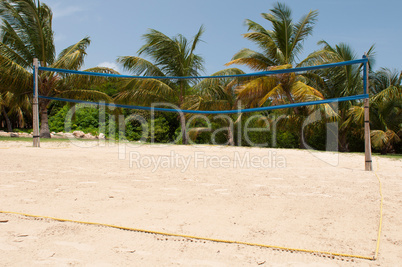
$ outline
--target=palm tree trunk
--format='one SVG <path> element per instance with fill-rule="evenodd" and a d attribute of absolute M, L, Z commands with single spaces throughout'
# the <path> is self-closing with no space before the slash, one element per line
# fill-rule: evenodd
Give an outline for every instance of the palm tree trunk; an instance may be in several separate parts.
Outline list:
<path fill-rule="evenodd" d="M 285 93 L 287 97 L 288 98 L 290 103 L 293 104 L 294 104 L 294 101 L 292 95 L 286 90 L 285 89 Z M 292 108 L 294 109 L 295 114 L 299 114 L 299 108 L 297 107 Z"/>
<path fill-rule="evenodd" d="M 188 141 L 186 127 L 186 123 L 184 114 L 180 114 L 181 131 L 182 137 L 182 143 L 186 145 L 188 144 Z M 185 92 L 184 84 L 181 80 L 180 85 L 180 107 L 181 109 L 184 102 Z"/>
<path fill-rule="evenodd" d="M 48 113 L 47 107 L 47 103 L 41 103 L 40 106 L 40 123 L 41 121 L 40 128 L 40 137 L 43 138 L 51 138 L 49 126 L 48 121 L 48 116 L 47 111 Z"/>
<path fill-rule="evenodd" d="M 184 114 L 181 114 L 179 115 L 180 119 L 181 129 L 182 139 L 182 143 L 184 144 L 188 144 L 188 141 L 186 127 L 186 123 Z"/>
<path fill-rule="evenodd" d="M 345 131 L 341 131 L 340 130 L 338 139 L 339 143 L 339 151 L 342 152 L 349 152 L 349 145 L 347 141 L 347 132 Z"/>
<path fill-rule="evenodd" d="M 299 144 L 300 142 L 299 148 L 302 149 L 306 149 L 307 147 L 305 145 L 303 134 L 303 130 L 302 125 L 304 124 L 300 124 L 298 125 L 299 129 Z M 290 103 L 295 103 L 290 93 L 286 91 L 286 94 L 288 98 Z M 295 113 L 296 116 L 300 114 L 301 113 L 299 107 L 294 107 L 293 109 Z"/>
<path fill-rule="evenodd" d="M 235 145 L 234 142 L 234 135 L 231 127 L 230 126 L 229 124 L 228 131 L 228 141 L 229 145 L 233 146 Z"/>
<path fill-rule="evenodd" d="M 306 149 L 307 147 L 305 145 L 305 140 L 302 126 L 299 126 L 299 139 L 300 143 L 299 148 L 302 149 Z"/>
<path fill-rule="evenodd" d="M 7 128 L 7 132 L 11 132 L 13 131 L 11 122 L 8 116 L 4 106 L 3 105 L 2 110 L 3 116 L 5 117 Z"/>
<path fill-rule="evenodd" d="M 299 148 L 302 149 L 306 149 L 307 147 L 306 148 L 304 141 L 302 124 L 300 124 L 298 125 L 299 129 L 299 144 L 300 142 Z M 290 90 L 285 90 L 285 93 L 288 99 L 291 104 L 295 103 L 292 96 L 289 91 Z M 294 107 L 293 109 L 295 113 L 296 116 L 300 114 L 301 113 L 299 107 Z"/>

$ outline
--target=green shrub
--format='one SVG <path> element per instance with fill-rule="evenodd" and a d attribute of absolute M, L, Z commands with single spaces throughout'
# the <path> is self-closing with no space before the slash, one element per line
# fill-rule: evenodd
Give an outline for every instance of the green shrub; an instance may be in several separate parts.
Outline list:
<path fill-rule="evenodd" d="M 298 138 L 294 133 L 283 131 L 278 131 L 276 137 L 277 143 L 277 147 L 282 148 L 298 148 L 299 146 L 299 142 Z"/>
<path fill-rule="evenodd" d="M 72 117 L 71 124 L 66 124 L 66 120 L 68 113 L 71 108 L 69 105 L 65 105 L 60 109 L 53 115 L 49 117 L 49 128 L 51 132 L 64 132 L 67 128 L 71 127 L 71 131 L 79 130 L 94 135 L 99 135 L 99 109 L 95 107 L 83 107 L 77 106 L 76 111 Z M 107 127 L 108 121 L 108 114 L 106 114 L 106 121 L 105 123 Z"/>

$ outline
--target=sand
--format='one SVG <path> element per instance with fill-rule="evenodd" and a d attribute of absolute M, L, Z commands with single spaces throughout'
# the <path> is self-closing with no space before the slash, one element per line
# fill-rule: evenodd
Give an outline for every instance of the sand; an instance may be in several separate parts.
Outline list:
<path fill-rule="evenodd" d="M 116 225 L 138 229 L 311 250 L 316 250 L 373 257 L 375 252 L 380 214 L 379 184 L 374 172 L 364 172 L 364 154 L 313 153 L 301 150 L 224 147 L 220 146 L 134 145 L 118 146 L 112 143 L 84 142 L 43 142 L 40 148 L 33 148 L 29 142 L 0 141 L 0 210 Z M 32 218 L 16 215 L 0 213 L 0 266 L 311 266 L 398 266 L 402 261 L 402 160 L 374 157 L 374 167 L 382 182 L 384 199 L 383 228 L 378 259 L 374 261 L 336 256 L 330 256 L 235 244 L 221 243 L 114 229 L 106 227 Z"/>

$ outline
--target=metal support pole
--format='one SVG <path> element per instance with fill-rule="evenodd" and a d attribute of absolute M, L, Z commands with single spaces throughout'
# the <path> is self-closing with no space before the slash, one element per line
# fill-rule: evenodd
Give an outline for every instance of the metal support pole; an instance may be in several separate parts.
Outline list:
<path fill-rule="evenodd" d="M 38 66 L 39 68 L 38 59 L 34 57 L 33 64 L 33 81 L 34 85 L 33 100 L 33 147 L 40 147 L 40 140 L 39 121 L 39 117 L 38 96 Z"/>
<path fill-rule="evenodd" d="M 365 98 L 367 99 L 364 99 L 364 123 L 365 151 L 365 170 L 368 171 L 372 171 L 372 157 L 370 132 L 369 113 L 369 98 Z M 364 94 L 369 94 L 369 81 L 368 79 L 369 75 L 369 71 L 368 62 L 367 62 L 365 63 L 364 64 L 363 72 L 364 86 Z M 367 58 L 367 57 L 366 53 L 363 57 L 363 58 Z"/>

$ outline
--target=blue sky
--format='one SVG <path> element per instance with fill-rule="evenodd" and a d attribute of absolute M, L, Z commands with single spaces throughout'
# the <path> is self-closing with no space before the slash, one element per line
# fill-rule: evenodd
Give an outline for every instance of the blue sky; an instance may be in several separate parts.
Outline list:
<path fill-rule="evenodd" d="M 205 58 L 206 75 L 225 68 L 224 64 L 228 62 L 236 52 L 243 48 L 258 49 L 252 44 L 241 36 L 248 31 L 244 24 L 244 19 L 252 19 L 267 28 L 271 26 L 259 15 L 264 12 L 268 12 L 276 1 L 250 0 L 214 0 L 149 0 L 145 1 L 131 0 L 116 0 L 112 1 L 100 0 L 42 0 L 52 8 L 54 15 L 53 24 L 57 52 L 87 36 L 91 37 L 92 42 L 89 48 L 85 63 L 85 69 L 101 65 L 122 69 L 115 64 L 118 56 L 134 55 L 144 43 L 141 37 L 150 28 L 158 30 L 169 36 L 173 36 L 179 33 L 191 39 L 202 24 L 206 28 L 202 38 L 203 42 L 198 46 L 197 53 Z M 313 34 L 306 40 L 303 53 L 300 57 L 301 60 L 310 53 L 320 48 L 316 43 L 320 40 L 325 40 L 332 45 L 342 42 L 350 44 L 359 58 L 367 51 L 372 44 L 376 45 L 376 62 L 374 69 L 385 67 L 401 70 L 402 54 L 402 30 L 400 21 L 402 6 L 402 1 L 398 0 L 375 1 L 371 0 L 288 0 L 284 1 L 292 10 L 294 20 L 297 21 L 311 10 L 319 10 L 319 15 Z M 246 67 L 241 69 L 250 72 Z"/>

